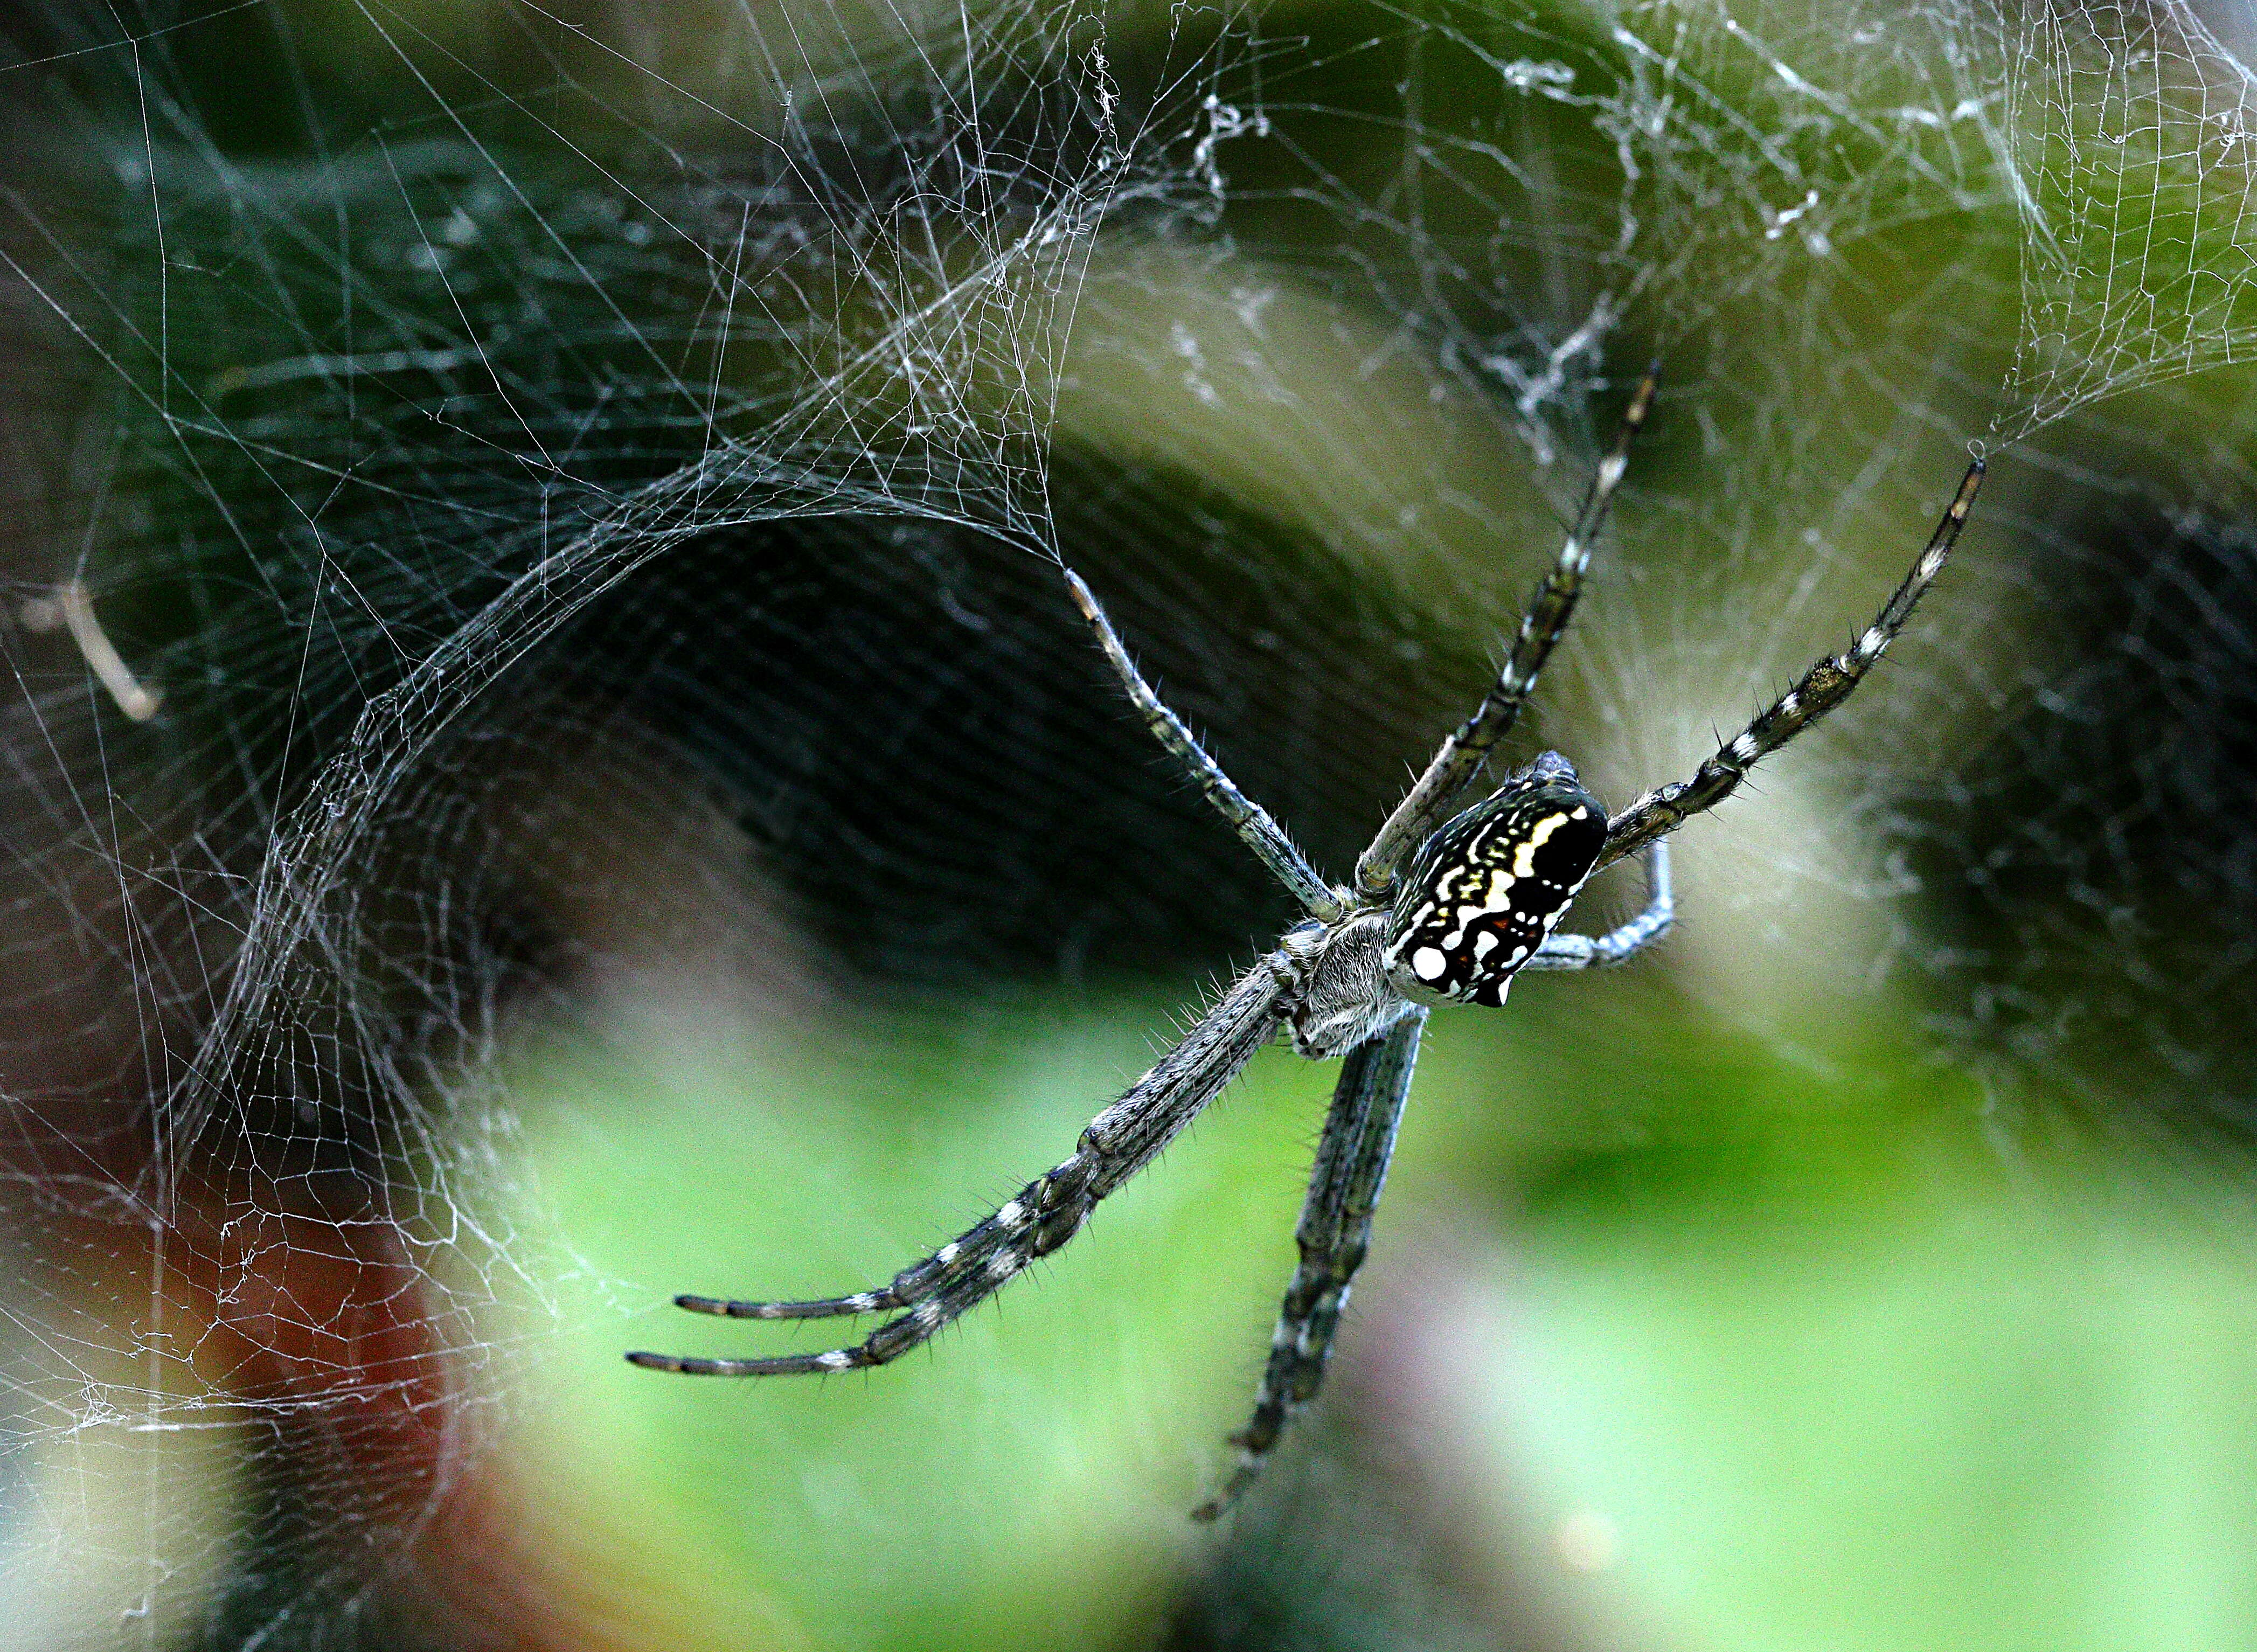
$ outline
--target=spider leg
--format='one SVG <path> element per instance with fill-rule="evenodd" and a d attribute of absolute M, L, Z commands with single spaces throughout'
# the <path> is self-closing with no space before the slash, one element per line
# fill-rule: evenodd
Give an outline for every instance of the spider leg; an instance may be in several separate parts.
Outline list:
<path fill-rule="evenodd" d="M 1243 841 L 1312 916 L 1329 922 L 1344 910 L 1336 891 L 1314 870 L 1275 819 L 1262 807 L 1245 797 L 1178 717 L 1143 677 L 1093 593 L 1076 572 L 1064 571 L 1072 593 L 1131 699 L 1158 741 L 1199 784 L 1209 803 L 1228 819 Z"/>
<path fill-rule="evenodd" d="M 1615 929 L 1597 936 L 1565 932 L 1553 932 L 1521 968 L 1525 970 L 1576 969 L 1621 963 L 1666 933 L 1673 923 L 1673 897 L 1666 840 L 1653 840 L 1644 853 L 1648 905 L 1636 917 Z"/>
<path fill-rule="evenodd" d="M 1302 1259 L 1285 1294 L 1251 1420 L 1232 1440 L 1242 1448 L 1240 1461 L 1216 1497 L 1193 1512 L 1193 1520 L 1213 1522 L 1232 1506 L 1258 1476 L 1291 1415 L 1315 1397 L 1354 1274 L 1362 1262 L 1428 1010 L 1414 1006 L 1386 1030 L 1348 1054 L 1319 1148 L 1307 1198 L 1295 1233 Z"/>
<path fill-rule="evenodd" d="M 1985 462 L 1979 457 L 1970 465 L 1953 500 L 1919 558 L 1875 620 L 1845 652 L 1817 661 L 1797 684 L 1701 766 L 1690 781 L 1673 782 L 1649 791 L 1610 821 L 1608 840 L 1596 865 L 1602 869 L 1719 804 L 1732 793 L 1758 760 L 1784 745 L 1845 700 L 1903 627 L 1918 600 L 1940 573 L 1952 549 L 1985 476 Z"/>
<path fill-rule="evenodd" d="M 883 1365 L 930 1339 L 938 1329 L 994 1293 L 1036 1259 L 1058 1250 L 1079 1230 L 1097 1202 L 1139 1172 L 1220 1091 L 1267 1040 L 1299 989 L 1305 963 L 1282 948 L 1245 973 L 1181 1041 L 1084 1130 L 1072 1155 L 952 1243 L 905 1269 L 884 1287 L 845 1296 L 803 1301 L 756 1302 L 683 1295 L 677 1305 L 696 1311 L 754 1319 L 803 1319 L 868 1313 L 893 1313 L 858 1344 L 817 1352 L 748 1358 L 706 1358 L 633 1351 L 626 1357 L 634 1365 L 696 1375 L 760 1376 L 832 1372 Z"/>
<path fill-rule="evenodd" d="M 1582 506 L 1553 567 L 1530 602 L 1510 656 L 1495 684 L 1468 720 L 1442 742 L 1428 766 L 1360 856 L 1356 869 L 1356 888 L 1371 897 L 1388 890 L 1403 858 L 1426 839 L 1460 793 L 1476 777 L 1498 741 L 1511 729 L 1574 613 L 1594 542 L 1626 468 L 1629 450 L 1651 407 L 1660 368 L 1658 361 L 1650 365 L 1633 394 L 1612 447 L 1596 469 Z"/>

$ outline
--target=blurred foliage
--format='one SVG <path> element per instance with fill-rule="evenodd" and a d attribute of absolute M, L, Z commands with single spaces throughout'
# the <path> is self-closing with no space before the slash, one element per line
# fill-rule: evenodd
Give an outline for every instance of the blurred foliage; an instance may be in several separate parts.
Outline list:
<path fill-rule="evenodd" d="M 663 1306 L 674 1292 L 789 1296 L 877 1283 L 1052 1162 L 1191 1010 L 1276 899 L 1112 699 L 1049 569 L 966 525 L 838 513 L 674 547 L 435 739 L 454 768 L 402 795 L 364 918 L 405 1002 L 448 942 L 492 1001 L 425 1005 L 435 1067 L 491 1033 L 501 1076 L 414 1119 L 428 1141 L 323 1065 L 343 1041 L 305 1003 L 305 1091 L 246 1086 L 229 1168 L 269 1176 L 344 1231 L 392 1195 L 476 1337 L 436 1338 L 456 1485 L 364 1489 L 320 1454 L 356 1395 L 193 1372 L 211 1405 L 191 1437 L 86 1399 L 192 1339 L 162 1309 L 162 1248 L 67 1258 L 11 1321 L 26 1358 L 66 1350 L 60 1422 L 27 1391 L 0 1513 L 43 1538 L 0 1575 L 0 1645 L 2203 1651 L 2257 1645 L 2257 1218 L 2245 1167 L 2091 1099 L 2158 1095 L 2183 1115 L 2232 1114 L 2246 953 L 2242 541 L 2183 510 L 2190 471 L 2246 483 L 2244 385 L 2230 375 L 2002 462 L 1930 648 L 1921 633 L 1846 715 L 1870 732 L 1853 790 L 1820 741 L 1687 835 L 1682 931 L 1637 968 L 1594 979 L 1531 978 L 1503 1015 L 1443 1014 L 1430 1037 L 1358 1304 L 1319 1414 L 1218 1537 L 1183 1513 L 1213 1487 L 1292 1263 L 1291 1225 L 1332 1074 L 1273 1051 L 1084 1238 L 899 1367 L 820 1382 L 701 1382 L 632 1370 L 628 1347 L 781 1351 L 826 1328 L 715 1322 Z M 660 81 L 700 103 L 685 154 L 783 118 L 731 31 L 767 13 L 602 14 L 547 32 L 538 7 L 212 4 L 131 82 L 209 138 L 159 244 L 128 227 L 79 228 L 87 314 L 162 315 L 133 348 L 218 409 L 207 428 L 161 397 L 121 415 L 123 573 L 109 613 L 129 653 L 173 646 L 172 725 L 104 735 L 105 801 L 129 791 L 141 740 L 217 883 L 271 847 L 268 795 L 285 796 L 518 569 L 464 545 L 591 512 L 686 461 L 715 426 L 640 362 L 654 337 L 754 431 L 803 371 L 807 316 L 879 330 L 895 318 L 867 296 L 764 289 L 787 323 L 758 350 L 701 353 L 712 270 L 653 226 L 694 216 L 727 167 L 587 183 L 666 123 L 635 100 Z M 1100 246 L 1056 366 L 1056 528 L 1230 767 L 1323 855 L 1340 859 L 1479 675 L 1575 471 L 1505 407 L 1475 346 L 1539 361 L 1610 265 L 1609 208 L 1635 134 L 1543 95 L 1495 105 L 1500 67 L 1480 32 L 1605 52 L 1608 8 L 1304 4 L 1225 82 L 1270 100 L 1223 150 L 1212 217 Z M 2011 368 L 2024 276 L 2012 203 L 1942 190 L 1923 215 L 1856 188 L 1896 164 L 1797 128 L 1794 160 L 1854 199 L 1851 240 L 1713 204 L 1709 288 L 1539 728 L 1574 728 L 1611 795 L 1642 785 L 1851 623 Z M 1123 9 L 1114 64 L 1128 85 L 1223 32 L 1172 9 Z M 1706 83 L 1719 127 L 1768 134 L 1783 79 L 1752 60 Z M 805 67 L 840 75 L 898 18 L 829 8 Z M 2164 644 L 2122 649 L 2068 694 L 2047 674 L 2126 631 L 2127 568 Z M 1917 847 L 1878 895 L 1827 855 L 1843 838 Z M 322 402 L 334 334 L 402 357 Z M 527 464 L 498 406 L 574 456 L 570 475 Z M 147 969 L 70 901 L 64 944 Z M 1934 95 L 1876 49 L 1873 107 Z M 2071 883 L 2060 842 L 2118 857 Z M 1634 317 L 1605 352 L 1636 358 L 1653 323 Z"/>
<path fill-rule="evenodd" d="M 2257 1629 L 2247 1500 L 2257 1416 L 2244 1376 L 2257 1317 L 2257 1227 L 2237 1184 L 2204 1188 L 2081 1143 L 2005 1152 L 1983 1128 L 1979 1096 L 1882 1016 L 1819 1025 L 1799 1053 L 1730 1035 L 1666 986 L 1629 978 L 1523 983 L 1510 1017 L 1446 1017 L 1429 1042 L 1367 1280 L 1337 1399 L 1352 1429 L 1377 1383 L 1400 1412 L 1374 1471 L 1456 1511 L 1425 1539 L 1492 1556 L 1491 1587 L 1560 1601 L 1550 1634 L 1608 1646 L 1625 1620 L 1686 1647 L 2231 1648 Z M 768 1031 L 736 1053 L 560 1053 L 526 1069 L 529 1161 L 590 1271 L 518 1409 L 520 1464 L 602 1568 L 600 1530 L 624 1522 L 640 1540 L 605 1587 L 632 1603 L 656 1570 L 722 1579 L 770 1615 L 771 1644 L 923 1648 L 1143 1645 L 1205 1549 L 1182 1514 L 1220 1471 L 1285 1274 L 1302 1163 L 1330 1075 L 1275 1052 L 1066 1254 L 901 1367 L 814 1384 L 676 1382 L 619 1365 L 622 1324 L 599 1287 L 815 1293 L 884 1278 L 1042 1162 L 1135 1070 L 1168 1001 L 1040 998 L 946 1020 L 909 1012 Z M 1405 1541 L 1290 1459 L 1244 1519 L 1258 1542 L 1284 1500 L 1319 1496 L 1270 1563 L 1293 1568 L 1298 1627 L 1235 1644 L 1334 1645 L 1315 1626 L 1359 1626 L 1345 1646 L 1477 1644 L 1482 1592 L 1467 1584 L 1411 1598 L 1412 1620 L 1369 1610 L 1356 1551 Z M 630 1340 L 694 1352 L 796 1348 L 794 1329 L 639 1315 Z M 745 1644 L 744 1617 L 673 1630 L 678 1646 Z"/>

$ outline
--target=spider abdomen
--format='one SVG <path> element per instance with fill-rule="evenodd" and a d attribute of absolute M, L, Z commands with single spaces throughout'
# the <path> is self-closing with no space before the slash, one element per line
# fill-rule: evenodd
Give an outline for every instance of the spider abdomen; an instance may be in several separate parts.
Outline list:
<path fill-rule="evenodd" d="M 1605 809 L 1579 783 L 1570 764 L 1547 753 L 1531 769 L 1441 826 L 1424 847 L 1408 878 L 1384 959 L 1390 974 L 1432 994 L 1491 1007 L 1503 1003 L 1512 975 L 1534 954 L 1589 875 L 1606 840 Z"/>

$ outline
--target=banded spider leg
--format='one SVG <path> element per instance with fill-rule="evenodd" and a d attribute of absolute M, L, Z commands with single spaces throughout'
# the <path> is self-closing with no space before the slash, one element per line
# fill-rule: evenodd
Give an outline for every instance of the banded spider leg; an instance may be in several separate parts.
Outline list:
<path fill-rule="evenodd" d="M 893 1314 L 859 1344 L 822 1351 L 747 1358 L 709 1358 L 637 1351 L 626 1357 L 635 1365 L 694 1375 L 765 1376 L 841 1371 L 883 1365 L 930 1339 L 943 1327 L 991 1294 L 1032 1262 L 1061 1248 L 1081 1227 L 1097 1203 L 1142 1169 L 1214 1098 L 1277 1029 L 1283 1000 L 1302 978 L 1306 962 L 1283 947 L 1242 975 L 1182 1041 L 1085 1128 L 1072 1155 L 952 1243 L 898 1273 L 885 1286 L 833 1298 L 756 1302 L 686 1294 L 676 1298 L 676 1306 L 696 1312 L 754 1320 L 794 1320 Z"/>

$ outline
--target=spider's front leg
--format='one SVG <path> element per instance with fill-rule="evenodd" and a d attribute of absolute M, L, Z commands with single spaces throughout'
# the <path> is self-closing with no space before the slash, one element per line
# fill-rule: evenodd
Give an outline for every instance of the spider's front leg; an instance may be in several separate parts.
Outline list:
<path fill-rule="evenodd" d="M 833 1298 L 791 1301 L 746 1301 L 690 1295 L 676 1297 L 677 1306 L 694 1311 L 745 1319 L 793 1320 L 882 1313 L 893 1315 L 858 1344 L 817 1352 L 759 1358 L 710 1358 L 634 1351 L 626 1358 L 638 1366 L 695 1375 L 762 1376 L 835 1372 L 883 1365 L 930 1339 L 941 1328 L 997 1290 L 1034 1260 L 1058 1250 L 1079 1230 L 1095 1204 L 1146 1166 L 1230 1081 L 1269 1038 L 1298 996 L 1307 968 L 1305 952 L 1287 946 L 1248 971 L 1185 1038 L 1084 1130 L 1073 1154 L 959 1238 L 902 1271 L 887 1286 Z"/>
<path fill-rule="evenodd" d="M 1297 1232 L 1301 1261 L 1285 1296 L 1251 1421 L 1235 1438 L 1243 1455 L 1223 1490 L 1194 1517 L 1216 1520 L 1257 1477 L 1292 1414 L 1316 1396 L 1353 1275 L 1362 1260 L 1428 1011 L 1413 999 L 1436 998 L 1492 1006 L 1503 1003 L 1512 976 L 1540 956 L 1553 927 L 1589 874 L 1604 841 L 1606 812 L 1564 757 L 1546 752 L 1486 800 L 1457 814 L 1424 845 L 1393 907 L 1354 918 L 1329 931 L 1292 1020 L 1297 1046 L 1313 1056 L 1338 1051 L 1334 1038 L 1361 1039 L 1348 1053 Z M 1655 887 L 1666 921 L 1668 872 L 1661 862 Z"/>
<path fill-rule="evenodd" d="M 1409 1088 L 1419 1039 L 1428 1011 L 1407 1005 L 1399 1019 L 1348 1054 L 1322 1136 L 1305 1207 L 1295 1232 L 1301 1260 L 1285 1294 L 1251 1420 L 1232 1440 L 1242 1448 L 1240 1461 L 1218 1496 L 1192 1513 L 1195 1520 L 1213 1522 L 1234 1505 L 1261 1472 L 1291 1415 L 1315 1398 L 1354 1276 L 1367 1253 L 1371 1228 Z"/>

